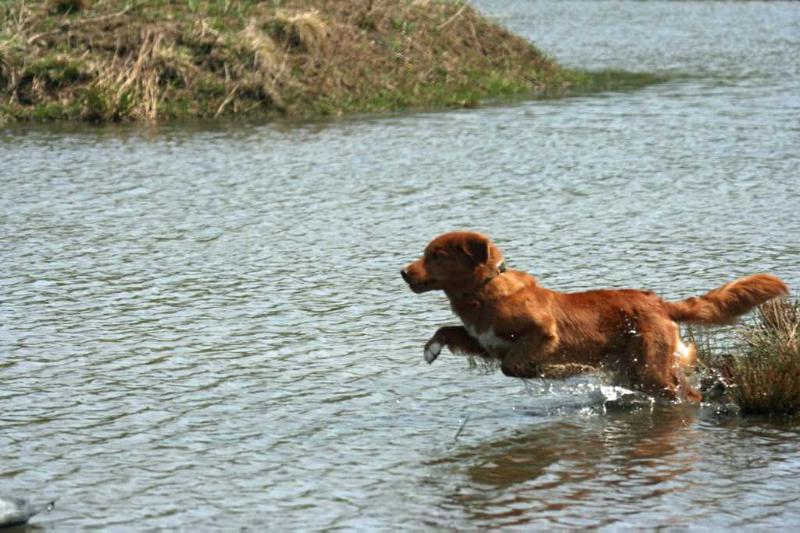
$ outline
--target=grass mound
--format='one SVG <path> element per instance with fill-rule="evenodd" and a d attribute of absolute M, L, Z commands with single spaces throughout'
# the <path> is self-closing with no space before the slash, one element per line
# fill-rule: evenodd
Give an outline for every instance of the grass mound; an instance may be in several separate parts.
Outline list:
<path fill-rule="evenodd" d="M 732 354 L 721 356 L 712 354 L 708 343 L 700 343 L 700 355 L 705 364 L 718 373 L 727 385 L 726 393 L 739 407 L 743 414 L 800 414 L 800 300 L 777 299 L 760 306 L 756 319 L 751 323 L 743 325 L 737 330 L 737 342 Z"/>
<path fill-rule="evenodd" d="M 474 105 L 481 99 L 523 95 L 559 95 L 570 90 L 580 91 L 648 84 L 657 78 L 608 72 L 595 75 L 564 70 L 527 41 L 494 24 L 461 1 L 431 0 L 45 0 L 6 0 L 0 3 L 0 121 L 77 119 L 94 122 L 261 113 L 302 117 L 357 112 Z"/>

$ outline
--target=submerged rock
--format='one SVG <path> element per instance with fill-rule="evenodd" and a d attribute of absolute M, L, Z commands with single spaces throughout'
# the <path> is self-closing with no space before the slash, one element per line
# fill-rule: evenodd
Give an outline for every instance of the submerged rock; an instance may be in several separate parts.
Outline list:
<path fill-rule="evenodd" d="M 16 497 L 0 496 L 0 528 L 23 524 L 27 522 L 33 516 L 43 511 L 49 511 L 54 508 L 55 500 L 44 504 L 33 504 L 28 500 Z"/>

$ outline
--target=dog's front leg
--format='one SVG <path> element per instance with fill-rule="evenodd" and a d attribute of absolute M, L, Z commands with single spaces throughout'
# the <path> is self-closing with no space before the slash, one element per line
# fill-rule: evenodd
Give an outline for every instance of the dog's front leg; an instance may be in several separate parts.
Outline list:
<path fill-rule="evenodd" d="M 439 356 L 443 347 L 446 346 L 452 353 L 457 353 L 488 356 L 486 352 L 476 339 L 470 336 L 464 327 L 458 326 L 440 327 L 430 340 L 426 343 L 424 351 L 424 358 L 426 362 L 431 363 Z"/>
<path fill-rule="evenodd" d="M 556 334 L 537 330 L 521 336 L 514 345 L 503 358 L 501 365 L 501 369 L 504 375 L 512 377 L 529 378 L 540 377 L 547 365 L 552 364 L 558 343 L 558 338 Z"/>

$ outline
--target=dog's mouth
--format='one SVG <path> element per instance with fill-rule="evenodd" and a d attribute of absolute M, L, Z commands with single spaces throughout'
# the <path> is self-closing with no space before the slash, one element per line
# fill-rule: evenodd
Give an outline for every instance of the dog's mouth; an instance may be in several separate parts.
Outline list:
<path fill-rule="evenodd" d="M 418 294 L 432 290 L 434 288 L 431 282 L 417 282 L 407 281 L 410 288 L 413 292 Z"/>
<path fill-rule="evenodd" d="M 435 288 L 434 283 L 430 280 L 426 280 L 422 281 L 415 279 L 410 275 L 408 271 L 404 269 L 401 273 L 404 280 L 408 284 L 410 289 L 415 293 L 421 293 L 429 291 Z"/>

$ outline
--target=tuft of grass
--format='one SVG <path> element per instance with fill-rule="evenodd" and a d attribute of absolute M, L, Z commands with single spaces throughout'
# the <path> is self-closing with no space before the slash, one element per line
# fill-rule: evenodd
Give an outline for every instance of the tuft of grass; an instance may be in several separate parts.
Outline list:
<path fill-rule="evenodd" d="M 322 52 L 328 41 L 328 32 L 326 24 L 320 14 L 315 8 L 310 10 L 296 13 L 287 12 L 279 10 L 265 25 L 278 42 L 282 42 L 290 50 L 294 51 L 318 54 Z"/>
<path fill-rule="evenodd" d="M 709 367 L 720 375 L 727 385 L 726 393 L 739 407 L 742 414 L 775 415 L 792 415 L 800 413 L 800 300 L 776 299 L 761 305 L 754 321 L 740 326 L 736 331 L 736 342 L 732 353 L 724 356 L 715 356 L 710 352 L 709 343 L 699 345 L 700 356 Z"/>
<path fill-rule="evenodd" d="M 22 77 L 37 80 L 44 84 L 45 88 L 49 90 L 55 90 L 85 80 L 87 76 L 80 62 L 61 55 L 56 55 L 52 56 L 48 56 L 36 61 L 23 70 Z"/>
<path fill-rule="evenodd" d="M 31 120 L 38 122 L 49 122 L 59 120 L 65 118 L 66 110 L 60 105 L 53 103 L 42 103 L 35 106 L 32 112 Z"/>

